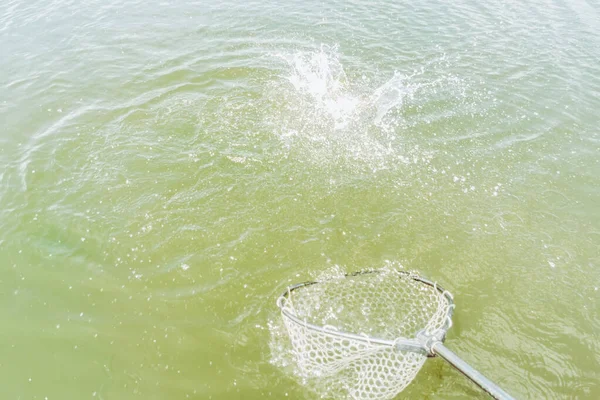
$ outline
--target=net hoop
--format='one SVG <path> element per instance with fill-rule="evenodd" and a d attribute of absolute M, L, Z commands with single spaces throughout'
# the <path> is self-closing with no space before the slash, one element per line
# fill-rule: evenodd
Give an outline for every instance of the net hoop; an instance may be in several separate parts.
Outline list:
<path fill-rule="evenodd" d="M 445 297 L 449 305 L 444 326 L 434 332 L 420 332 L 415 338 L 397 338 L 393 340 L 371 337 L 364 334 L 357 334 L 338 330 L 332 327 L 316 325 L 298 317 L 291 312 L 289 308 L 285 306 L 292 292 L 301 288 L 321 283 L 321 281 L 309 281 L 293 285 L 288 287 L 285 292 L 280 295 L 276 303 L 284 317 L 308 329 L 323 335 L 327 335 L 337 338 L 348 339 L 364 343 L 368 345 L 376 345 L 393 347 L 401 351 L 409 351 L 429 356 L 433 356 L 431 349 L 425 344 L 433 339 L 440 342 L 444 342 L 446 332 L 452 325 L 452 315 L 455 307 L 452 294 L 434 282 L 410 272 L 396 270 L 392 272 L 405 276 L 425 285 L 432 287 L 443 296 Z M 343 275 L 344 278 L 357 276 L 367 274 L 377 274 L 383 272 L 382 270 L 364 270 Z"/>

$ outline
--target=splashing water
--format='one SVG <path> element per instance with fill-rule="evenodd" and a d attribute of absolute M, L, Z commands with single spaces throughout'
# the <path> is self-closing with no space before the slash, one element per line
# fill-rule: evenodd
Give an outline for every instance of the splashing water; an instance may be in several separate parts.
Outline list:
<path fill-rule="evenodd" d="M 347 127 L 360 102 L 359 98 L 351 93 L 349 82 L 344 70 L 336 54 L 328 52 L 325 46 L 321 46 L 321 50 L 317 52 L 296 53 L 286 59 L 291 67 L 291 74 L 288 79 L 298 93 L 311 99 L 316 107 L 324 111 L 331 117 L 334 123 L 334 129 L 342 129 Z"/>
<path fill-rule="evenodd" d="M 424 84 L 412 79 L 423 72 L 407 76 L 398 72 L 381 85 L 373 89 L 371 80 L 363 75 L 360 79 L 351 80 L 343 67 L 336 47 L 322 45 L 317 51 L 300 51 L 290 54 L 275 55 L 285 62 L 284 77 L 275 88 L 274 98 L 282 99 L 283 108 L 272 115 L 272 124 L 286 148 L 304 151 L 307 157 L 317 162 L 321 166 L 332 165 L 336 167 L 345 166 L 355 170 L 365 168 L 370 171 L 389 169 L 399 164 L 408 164 L 415 158 L 409 149 L 405 149 L 398 131 L 403 122 L 402 108 Z"/>
<path fill-rule="evenodd" d="M 374 93 L 370 96 L 369 101 L 376 109 L 374 120 L 375 125 L 384 127 L 386 126 L 382 126 L 382 120 L 392 109 L 398 109 L 402 107 L 404 97 L 411 96 L 418 87 L 419 86 L 410 86 L 406 84 L 406 77 L 396 72 L 392 78 L 374 91 Z"/>
<path fill-rule="evenodd" d="M 402 107 L 404 98 L 412 96 L 420 85 L 416 84 L 409 84 L 405 76 L 397 72 L 386 82 L 374 90 L 369 87 L 369 81 L 366 76 L 362 75 L 362 82 L 351 82 L 348 77 L 340 61 L 341 57 L 336 48 L 322 45 L 319 51 L 305 52 L 299 52 L 289 55 L 278 56 L 287 62 L 289 69 L 289 75 L 285 77 L 295 90 L 295 93 L 304 99 L 311 108 L 323 112 L 323 116 L 328 116 L 333 123 L 333 130 L 343 130 L 351 126 L 353 122 L 370 122 L 382 127 L 383 117 L 391 111 Z"/>

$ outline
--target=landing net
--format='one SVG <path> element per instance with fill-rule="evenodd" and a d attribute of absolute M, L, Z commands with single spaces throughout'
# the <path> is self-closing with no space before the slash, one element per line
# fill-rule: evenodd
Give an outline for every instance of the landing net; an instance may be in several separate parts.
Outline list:
<path fill-rule="evenodd" d="M 416 275 L 402 271 L 377 271 L 360 272 L 321 282 L 308 282 L 290 287 L 277 301 L 293 347 L 298 366 L 305 379 L 317 378 L 326 386 L 328 394 L 340 398 L 384 400 L 393 398 L 413 380 L 427 358 L 427 351 L 420 337 L 443 337 L 451 324 L 451 315 L 453 307 L 452 296 L 437 285 Z"/>

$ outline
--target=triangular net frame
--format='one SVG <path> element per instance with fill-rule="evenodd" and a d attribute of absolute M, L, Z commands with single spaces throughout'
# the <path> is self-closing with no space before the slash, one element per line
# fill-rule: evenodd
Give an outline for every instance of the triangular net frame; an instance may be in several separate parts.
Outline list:
<path fill-rule="evenodd" d="M 377 400 L 392 399 L 412 381 L 426 360 L 428 353 L 423 343 L 423 338 L 433 337 L 443 338 L 451 325 L 451 315 L 454 307 L 451 294 L 429 281 L 413 273 L 394 270 L 376 270 L 360 272 L 318 282 L 307 282 L 289 287 L 277 302 L 290 338 L 299 371 L 304 378 L 318 381 L 328 397 Z"/>

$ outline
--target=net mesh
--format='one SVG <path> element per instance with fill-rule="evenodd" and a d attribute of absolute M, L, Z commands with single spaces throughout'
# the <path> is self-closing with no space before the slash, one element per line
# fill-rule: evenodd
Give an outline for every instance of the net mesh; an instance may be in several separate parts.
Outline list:
<path fill-rule="evenodd" d="M 397 347 L 387 344 L 373 343 L 373 339 L 392 341 L 416 338 L 417 333 L 423 330 L 433 331 L 447 329 L 451 302 L 434 287 L 416 280 L 414 275 L 394 271 L 378 272 L 358 274 L 300 287 L 289 291 L 284 301 L 280 304 L 285 325 L 289 335 L 300 372 L 304 378 L 318 380 L 328 396 L 339 398 L 364 399 L 391 399 L 404 389 L 414 378 L 426 360 L 426 353 L 415 351 L 400 351 Z M 345 336 L 341 332 L 364 336 L 360 339 Z"/>

